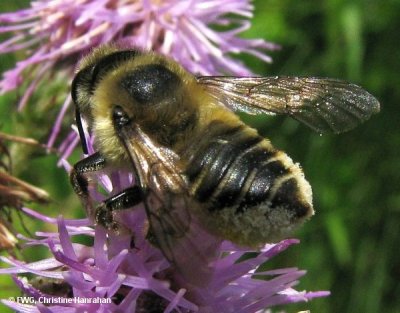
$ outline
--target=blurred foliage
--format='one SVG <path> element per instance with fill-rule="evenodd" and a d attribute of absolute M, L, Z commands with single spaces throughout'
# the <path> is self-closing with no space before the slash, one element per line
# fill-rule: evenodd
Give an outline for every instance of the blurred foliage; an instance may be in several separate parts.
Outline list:
<path fill-rule="evenodd" d="M 242 116 L 245 120 L 256 127 L 279 148 L 285 150 L 296 162 L 300 162 L 313 188 L 316 214 L 296 235 L 302 241 L 300 245 L 291 248 L 267 265 L 271 268 L 297 266 L 308 271 L 296 288 L 308 290 L 331 290 L 331 297 L 285 307 L 286 312 L 294 312 L 309 309 L 313 312 L 336 313 L 355 313 L 400 312 L 400 254 L 397 249 L 400 245 L 400 178 L 400 164 L 398 156 L 400 149 L 400 116 L 398 106 L 400 99 L 400 51 L 398 45 L 400 41 L 400 1 L 396 0 L 329 0 L 322 1 L 254 0 L 255 14 L 252 28 L 245 34 L 250 38 L 263 37 L 267 40 L 280 44 L 282 49 L 273 53 L 274 63 L 265 64 L 250 56 L 240 56 L 258 75 L 287 75 L 336 77 L 362 85 L 379 99 L 382 106 L 381 113 L 351 132 L 335 136 L 331 135 L 320 136 L 294 121 L 284 117 Z M 56 157 L 41 155 L 30 154 L 31 160 L 24 166 L 17 166 L 20 177 L 49 191 L 54 200 L 47 208 L 40 207 L 40 211 L 53 216 L 64 213 L 69 217 L 83 214 L 81 209 L 69 186 L 65 170 L 55 167 Z M 49 130 L 40 118 L 40 112 L 33 113 L 11 114 L 18 98 L 17 94 L 7 94 L 0 97 L 0 116 L 7 116 L 0 120 L 2 130 L 22 135 L 27 134 L 44 142 Z M 9 277 L 0 276 L 0 298 L 18 294 Z M 28 1 L 1 2 L 1 11 L 8 11 L 15 7 L 21 7 Z M 1 71 L 13 64 L 14 56 L 1 57 Z M 43 255 L 35 254 L 30 249 L 25 252 L 26 257 L 38 259 Z M 26 128 L 26 117 L 31 114 L 37 119 Z M 31 220 L 25 219 L 29 229 L 38 229 Z M 44 114 L 48 121 L 58 110 Z M 62 212 L 60 208 L 66 208 L 67 212 Z"/>
<path fill-rule="evenodd" d="M 288 313 L 310 308 L 311 312 L 354 313 L 400 312 L 400 255 L 396 248 L 400 246 L 400 174 L 400 163 L 398 157 L 400 150 L 400 113 L 398 107 L 400 99 L 400 53 L 398 47 L 400 40 L 400 1 L 357 0 L 349 1 L 339 0 L 319 1 L 255 0 L 256 9 L 253 27 L 248 32 L 249 38 L 265 34 L 263 38 L 281 44 L 281 50 L 273 54 L 274 63 L 270 65 L 255 63 L 250 57 L 244 60 L 260 75 L 290 75 L 335 77 L 358 83 L 376 96 L 381 102 L 381 113 L 351 132 L 335 136 L 319 136 L 296 122 L 285 118 L 257 117 L 253 123 L 280 148 L 286 151 L 301 164 L 313 188 L 316 214 L 296 235 L 302 241 L 300 245 L 290 249 L 271 263 L 270 267 L 295 265 L 308 271 L 298 287 L 307 290 L 331 290 L 332 296 L 289 307 Z"/>

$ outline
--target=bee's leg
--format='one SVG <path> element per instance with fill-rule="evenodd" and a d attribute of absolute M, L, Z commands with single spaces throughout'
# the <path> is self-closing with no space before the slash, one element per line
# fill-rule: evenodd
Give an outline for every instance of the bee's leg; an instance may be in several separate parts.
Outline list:
<path fill-rule="evenodd" d="M 106 165 L 106 160 L 101 154 L 97 152 L 83 159 L 76 163 L 70 173 L 70 180 L 73 188 L 76 194 L 78 195 L 87 211 L 88 216 L 93 216 L 94 210 L 89 196 L 88 185 L 88 180 L 86 176 L 86 173 L 94 172 L 103 169 Z"/>
<path fill-rule="evenodd" d="M 96 208 L 95 217 L 95 223 L 103 226 L 107 229 L 112 230 L 116 232 L 118 231 L 118 225 L 114 219 L 114 213 L 115 211 L 128 209 L 138 204 L 144 200 L 143 194 L 141 188 L 138 186 L 134 186 L 124 190 L 118 194 L 104 201 L 100 206 Z"/>

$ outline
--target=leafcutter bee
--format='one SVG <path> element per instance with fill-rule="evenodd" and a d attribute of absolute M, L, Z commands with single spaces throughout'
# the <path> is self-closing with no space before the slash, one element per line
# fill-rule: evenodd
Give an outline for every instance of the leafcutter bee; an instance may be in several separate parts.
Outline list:
<path fill-rule="evenodd" d="M 104 46 L 96 49 L 81 62 L 72 84 L 72 97 L 76 107 L 78 127 L 82 138 L 81 116 L 87 121 L 90 131 L 95 135 L 95 146 L 98 152 L 77 163 L 71 173 L 72 185 L 88 209 L 89 214 L 97 223 L 114 230 L 119 227 L 114 218 L 115 212 L 143 202 L 150 225 L 150 231 L 166 258 L 179 267 L 198 270 L 212 246 L 205 240 L 199 241 L 200 234 L 210 234 L 217 238 L 229 240 L 239 245 L 255 247 L 282 239 L 313 214 L 312 191 L 300 167 L 284 152 L 273 147 L 269 140 L 260 136 L 256 130 L 244 124 L 233 111 L 242 111 L 254 114 L 285 114 L 305 124 L 319 133 L 347 131 L 379 111 L 379 103 L 373 96 L 358 86 L 337 79 L 300 77 L 195 77 L 169 58 L 154 53 L 120 49 L 114 46 Z M 136 184 L 107 200 L 96 208 L 92 208 L 88 194 L 86 173 L 102 169 L 107 166 L 128 168 L 136 176 Z M 189 251 L 195 254 L 189 261 L 177 257 Z"/>

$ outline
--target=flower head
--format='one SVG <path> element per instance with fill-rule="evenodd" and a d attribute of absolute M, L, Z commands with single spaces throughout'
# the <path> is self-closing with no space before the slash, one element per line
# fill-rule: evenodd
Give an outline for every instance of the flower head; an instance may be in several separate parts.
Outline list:
<path fill-rule="evenodd" d="M 142 206 L 122 212 L 125 225 L 129 227 L 130 233 L 119 235 L 109 234 L 100 226 L 93 227 L 89 219 L 77 220 L 65 220 L 61 217 L 56 219 L 41 215 L 27 208 L 23 209 L 25 213 L 45 222 L 56 224 L 59 232 L 49 233 L 37 232 L 38 240 L 19 236 L 26 241 L 25 246 L 46 246 L 54 256 L 38 262 L 24 263 L 13 259 L 1 258 L 10 268 L 1 269 L 0 273 L 13 275 L 28 273 L 36 275 L 41 283 L 37 285 L 37 279 L 31 281 L 14 275 L 15 281 L 24 293 L 37 299 L 48 299 L 48 309 L 52 312 L 74 312 L 78 306 L 89 312 L 159 312 L 241 312 L 245 313 L 256 312 L 276 305 L 310 300 L 315 297 L 327 296 L 328 292 L 300 292 L 293 289 L 299 277 L 303 276 L 306 272 L 293 268 L 256 272 L 259 266 L 298 241 L 290 238 L 279 243 L 266 245 L 256 257 L 242 259 L 245 254 L 252 250 L 240 248 L 224 240 L 218 249 L 217 258 L 212 265 L 213 275 L 205 286 L 186 284 L 159 249 L 152 245 L 146 237 L 146 213 Z M 115 174 L 110 176 L 102 175 L 99 180 L 105 189 L 113 193 L 132 183 L 132 176 L 128 173 Z M 33 306 L 2 300 L 5 304 L 16 310 L 23 310 L 27 312 L 41 312 L 40 304 Z M 89 237 L 94 241 L 92 246 L 74 243 L 72 238 L 78 235 Z M 98 200 L 102 200 L 102 196 L 94 188 L 91 195 Z M 49 280 L 55 288 L 48 288 L 45 282 Z M 55 305 L 55 301 L 63 301 L 63 307 Z M 86 299 L 84 304 L 78 303 L 80 299 Z M 63 292 L 59 294 L 60 286 Z"/>
<path fill-rule="evenodd" d="M 234 247 L 226 241 L 221 247 L 221 256 L 214 266 L 215 274 L 207 287 L 196 290 L 198 298 L 185 299 L 185 295 L 191 292 L 172 283 L 166 279 L 155 277 L 165 277 L 164 273 L 170 269 L 168 262 L 159 251 L 142 238 L 137 238 L 133 248 L 129 237 L 109 237 L 101 227 L 93 229 L 87 220 L 74 220 L 52 219 L 38 214 L 26 208 L 25 212 L 38 218 L 58 225 L 58 233 L 36 233 L 41 239 L 26 239 L 26 245 L 43 245 L 49 248 L 54 257 L 27 264 L 4 257 L 0 258 L 12 267 L 5 269 L 0 269 L 0 273 L 13 274 L 31 273 L 42 279 L 40 285 L 21 277 L 14 276 L 15 281 L 25 294 L 33 297 L 37 300 L 47 298 L 49 312 L 76 312 L 77 307 L 88 312 L 148 312 L 157 307 L 157 312 L 258 312 L 262 309 L 276 305 L 310 300 L 315 297 L 327 296 L 328 292 L 299 292 L 292 288 L 306 272 L 290 268 L 260 272 L 254 277 L 256 268 L 298 240 L 285 240 L 277 244 L 267 245 L 257 257 L 243 261 L 239 261 L 246 251 Z M 29 305 L 3 300 L 3 303 L 16 310 L 27 312 L 40 312 L 40 306 Z M 94 245 L 90 247 L 71 242 L 71 238 L 79 234 L 94 237 Z M 54 284 L 54 280 L 60 281 L 56 288 L 44 290 L 46 279 Z M 144 212 L 137 212 L 137 228 L 141 224 Z M 64 294 L 57 293 L 63 283 Z M 61 301 L 63 306 L 56 305 Z"/>
<path fill-rule="evenodd" d="M 260 39 L 251 40 L 238 38 L 239 34 L 250 27 L 250 22 L 246 19 L 251 17 L 253 8 L 248 0 L 231 0 L 227 1 L 213 0 L 202 1 L 198 0 L 186 0 L 182 1 L 172 0 L 165 1 L 145 0 L 138 1 L 128 0 L 72 0 L 68 1 L 56 0 L 36 0 L 31 3 L 31 8 L 9 13 L 0 14 L 0 21 L 4 24 L 0 28 L 0 32 L 15 34 L 11 38 L 0 44 L 0 53 L 14 52 L 20 50 L 30 51 L 26 59 L 19 62 L 15 68 L 5 73 L 0 85 L 0 90 L 4 92 L 20 86 L 23 74 L 27 69 L 35 69 L 35 76 L 27 90 L 30 94 L 36 87 L 56 65 L 75 63 L 78 57 L 93 47 L 114 41 L 123 42 L 130 46 L 160 52 L 174 58 L 190 71 L 201 74 L 216 74 L 225 72 L 238 75 L 250 74 L 249 70 L 237 61 L 232 59 L 229 54 L 246 52 L 254 55 L 269 63 L 270 58 L 261 52 L 277 47 Z"/>

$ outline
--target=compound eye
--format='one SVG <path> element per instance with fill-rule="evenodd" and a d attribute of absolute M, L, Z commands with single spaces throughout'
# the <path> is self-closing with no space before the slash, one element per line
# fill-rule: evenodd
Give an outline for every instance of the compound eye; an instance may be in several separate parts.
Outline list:
<path fill-rule="evenodd" d="M 121 85 L 136 102 L 142 105 L 153 105 L 159 103 L 165 99 L 175 91 L 180 81 L 179 77 L 174 73 L 164 66 L 160 64 L 150 64 L 148 65 L 141 66 L 124 76 L 124 77 L 121 81 Z"/>

